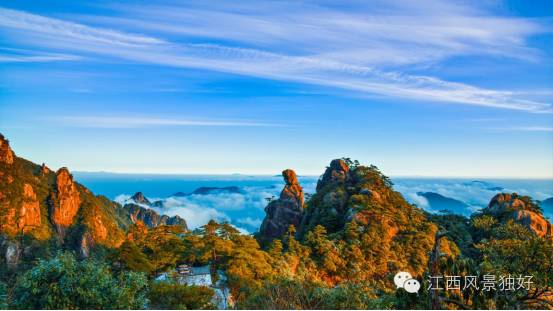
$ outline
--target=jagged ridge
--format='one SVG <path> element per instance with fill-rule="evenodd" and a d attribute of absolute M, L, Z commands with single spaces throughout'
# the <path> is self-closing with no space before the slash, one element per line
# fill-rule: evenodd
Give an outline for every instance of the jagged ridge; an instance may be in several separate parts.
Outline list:
<path fill-rule="evenodd" d="M 38 165 L 16 156 L 9 146 L 9 141 L 0 134 L 0 249 L 8 263 L 17 264 L 18 259 L 26 245 L 22 245 L 16 237 L 23 235 L 44 243 L 51 240 L 60 245 L 78 250 L 82 256 L 88 256 L 92 248 L 98 246 L 111 248 L 120 246 L 125 237 L 125 232 L 135 219 L 132 215 L 137 210 L 124 207 L 102 196 L 96 196 L 85 187 L 74 181 L 72 176 L 67 168 L 62 168 L 55 172 L 51 171 L 46 165 Z M 160 216 L 165 220 L 170 217 Z M 164 224 L 163 220 L 157 224 Z M 170 224 L 171 220 L 164 223 Z"/>

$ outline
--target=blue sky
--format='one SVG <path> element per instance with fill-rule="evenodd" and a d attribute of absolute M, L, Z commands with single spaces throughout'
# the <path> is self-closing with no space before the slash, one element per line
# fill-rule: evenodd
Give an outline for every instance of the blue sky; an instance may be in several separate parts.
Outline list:
<path fill-rule="evenodd" d="M 391 176 L 524 177 L 553 178 L 553 5 L 551 1 L 230 1 L 0 1 L 0 131 L 10 139 L 17 154 L 52 167 L 69 166 L 72 170 L 157 173 L 223 173 L 274 174 L 285 168 L 295 168 L 299 174 L 320 174 L 331 159 L 346 156 L 379 166 L 383 172 Z"/>

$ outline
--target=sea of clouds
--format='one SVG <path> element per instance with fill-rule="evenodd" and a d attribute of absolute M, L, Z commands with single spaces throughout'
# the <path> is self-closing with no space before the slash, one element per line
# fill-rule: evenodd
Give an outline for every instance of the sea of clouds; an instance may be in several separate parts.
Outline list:
<path fill-rule="evenodd" d="M 394 180 L 394 189 L 402 194 L 406 200 L 413 204 L 430 212 L 438 212 L 433 210 L 426 198 L 417 194 L 419 192 L 434 192 L 446 197 L 456 199 L 469 205 L 469 211 L 474 212 L 486 207 L 493 196 L 501 192 L 508 193 L 517 193 L 521 195 L 528 195 L 537 200 L 544 200 L 553 196 L 553 181 L 549 180 L 504 180 L 482 181 L 459 179 L 428 179 L 422 178 L 418 179 L 406 178 L 404 179 L 398 178 Z M 500 190 L 496 187 L 503 188 Z"/>
<path fill-rule="evenodd" d="M 163 207 L 151 207 L 158 212 L 171 216 L 178 215 L 187 221 L 189 228 L 194 229 L 206 224 L 211 219 L 221 222 L 229 222 L 245 233 L 253 233 L 258 230 L 265 215 L 264 209 L 267 204 L 267 198 L 278 197 L 285 183 L 276 180 L 263 185 L 240 187 L 240 193 L 218 192 L 206 194 L 193 194 L 181 197 L 173 196 L 162 198 L 147 198 L 151 201 L 163 200 Z M 543 200 L 553 196 L 553 181 L 525 181 L 519 180 L 477 181 L 454 179 L 394 178 L 394 189 L 402 194 L 406 200 L 430 212 L 436 212 L 425 198 L 417 194 L 417 192 L 434 192 L 466 203 L 470 213 L 486 207 L 492 197 L 500 192 L 516 192 L 522 195 L 529 195 L 537 200 Z M 305 193 L 315 193 L 317 177 L 300 179 Z M 115 201 L 123 204 L 130 201 L 130 194 L 118 195 Z M 499 187 L 504 190 L 493 189 Z"/>
<path fill-rule="evenodd" d="M 149 207 L 161 214 L 165 214 L 169 216 L 177 215 L 186 220 L 190 229 L 195 229 L 205 224 L 212 219 L 221 222 L 230 222 L 240 230 L 244 232 L 252 233 L 258 230 L 265 215 L 264 209 L 267 204 L 267 198 L 278 198 L 285 183 L 280 182 L 275 182 L 266 186 L 248 186 L 240 187 L 240 193 L 218 192 L 206 194 L 193 194 L 185 196 L 172 196 L 165 198 L 147 198 L 152 202 L 159 200 L 163 201 L 163 207 Z M 304 191 L 308 193 L 314 192 L 316 183 L 315 181 L 308 181 L 304 183 Z M 127 194 L 123 194 L 116 197 L 115 201 L 121 204 L 129 203 L 131 195 Z"/>

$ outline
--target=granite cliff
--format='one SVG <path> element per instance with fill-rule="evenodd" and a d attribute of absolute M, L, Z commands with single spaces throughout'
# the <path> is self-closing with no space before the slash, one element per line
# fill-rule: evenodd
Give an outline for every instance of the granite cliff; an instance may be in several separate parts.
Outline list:
<path fill-rule="evenodd" d="M 295 172 L 290 169 L 286 169 L 282 173 L 285 183 L 284 187 L 280 194 L 279 198 L 270 202 L 265 209 L 266 216 L 261 225 L 259 233 L 259 238 L 265 243 L 277 238 L 281 238 L 288 229 L 290 225 L 297 227 L 300 225 L 303 215 L 304 195 L 302 187 L 299 183 Z"/>
<path fill-rule="evenodd" d="M 490 214 L 503 221 L 513 220 L 522 225 L 532 232 L 541 237 L 546 237 L 553 238 L 553 231 L 551 223 L 545 219 L 537 204 L 530 198 L 525 196 L 520 196 L 515 193 L 511 194 L 507 193 L 499 193 L 492 198 L 487 208 L 482 211 L 486 214 Z"/>
<path fill-rule="evenodd" d="M 127 203 L 122 207 L 128 212 L 131 222 L 134 223 L 141 222 L 150 228 L 152 228 L 163 225 L 177 225 L 186 230 L 187 228 L 187 224 L 185 220 L 177 215 L 173 216 L 161 215 L 150 207 L 163 207 L 163 201 L 156 201 L 152 203 L 142 192 L 138 192 L 130 198 L 135 203 Z"/>
<path fill-rule="evenodd" d="M 57 248 L 73 249 L 86 258 L 95 247 L 116 248 L 125 240 L 125 232 L 137 218 L 136 208 L 122 206 L 102 196 L 96 196 L 85 187 L 74 181 L 72 176 L 67 168 L 61 168 L 56 172 L 51 171 L 45 164 L 38 165 L 17 156 L 12 151 L 8 140 L 0 133 L 0 253 L 4 255 L 4 261 L 10 265 L 17 265 L 23 256 L 32 257 L 34 249 L 53 244 Z M 157 214 L 149 218 L 158 220 L 150 225 L 173 224 L 186 225 L 184 220 Z"/>
<path fill-rule="evenodd" d="M 295 176 L 289 169 L 283 172 L 286 184 L 279 198 L 266 207 L 266 215 L 257 238 L 263 242 L 282 237 L 291 224 L 297 228 L 296 238 L 305 243 L 319 243 L 327 237 L 333 237 L 331 245 L 319 250 L 323 252 L 337 252 L 328 256 L 325 262 L 317 263 L 323 266 L 331 267 L 319 278 L 332 285 L 350 276 L 337 267 L 346 263 L 347 256 L 356 256 L 371 265 L 361 270 L 355 267 L 351 267 L 359 279 L 369 279 L 402 269 L 407 269 L 414 275 L 421 275 L 426 267 L 436 239 L 443 239 L 437 234 L 437 226 L 427 219 L 423 211 L 407 203 L 400 194 L 391 188 L 391 182 L 374 167 L 361 166 L 346 159 L 334 159 L 329 165 L 317 183 L 316 191 L 307 202 L 303 204 L 303 194 Z M 454 243 L 443 241 L 443 245 L 455 247 Z M 291 273 L 296 273 L 296 264 L 292 264 Z M 409 258 L 418 258 L 415 263 Z"/>

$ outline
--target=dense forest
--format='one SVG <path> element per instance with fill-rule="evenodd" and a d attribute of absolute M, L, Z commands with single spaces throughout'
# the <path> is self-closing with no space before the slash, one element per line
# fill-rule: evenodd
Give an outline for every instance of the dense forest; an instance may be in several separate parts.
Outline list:
<path fill-rule="evenodd" d="M 244 309 L 553 309 L 553 242 L 551 224 L 542 216 L 539 204 L 530 198 L 516 194 L 499 194 L 490 200 L 489 206 L 469 218 L 453 214 L 430 214 L 407 202 L 393 187 L 393 183 L 374 166 L 366 166 L 346 158 L 333 160 L 320 178 L 315 193 L 306 199 L 292 170 L 283 172 L 286 184 L 280 197 L 268 204 L 266 218 L 258 233 L 251 235 L 242 234 L 230 224 L 211 221 L 198 229 L 190 230 L 185 225 L 147 224 L 128 208 L 96 195 L 74 181 L 66 168 L 55 172 L 15 156 L 6 139 L 0 138 L 0 308 L 33 309 L 212 309 L 220 307 L 216 292 L 223 290 L 226 308 Z M 177 268 L 184 265 L 191 267 L 208 267 L 213 286 L 186 285 L 181 279 Z M 394 274 L 405 270 L 422 284 L 418 293 L 410 293 L 394 284 Z M 476 286 L 454 283 L 474 276 Z"/>

